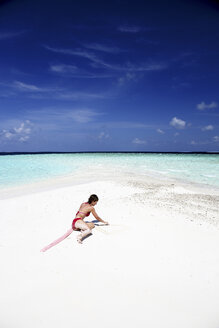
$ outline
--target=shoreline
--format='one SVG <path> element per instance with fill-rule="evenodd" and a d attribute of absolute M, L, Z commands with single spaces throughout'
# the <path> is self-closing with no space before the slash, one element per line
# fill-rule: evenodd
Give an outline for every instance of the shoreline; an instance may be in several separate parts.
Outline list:
<path fill-rule="evenodd" d="M 114 169 L 99 172 L 101 171 L 91 168 L 88 173 L 83 170 L 73 174 L 68 174 L 61 176 L 46 178 L 39 181 L 35 181 L 31 183 L 22 183 L 15 186 L 8 186 L 0 188 L 0 200 L 3 199 L 11 198 L 29 194 L 53 190 L 53 189 L 69 187 L 77 185 L 84 184 L 97 181 L 104 181 L 102 180 L 110 181 L 125 182 L 134 179 L 140 182 L 144 183 L 148 183 L 154 185 L 176 185 L 192 192 L 200 193 L 202 194 L 219 195 L 219 187 L 207 184 L 188 181 L 184 181 L 178 178 L 167 176 L 163 176 L 159 174 L 143 173 L 124 172 L 122 173 L 120 172 L 115 175 Z"/>

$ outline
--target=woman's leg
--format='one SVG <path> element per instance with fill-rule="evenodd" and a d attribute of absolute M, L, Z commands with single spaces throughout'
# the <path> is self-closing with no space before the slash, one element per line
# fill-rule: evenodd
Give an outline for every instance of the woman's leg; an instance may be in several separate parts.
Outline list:
<path fill-rule="evenodd" d="M 95 228 L 95 226 L 93 222 L 86 222 L 86 223 L 89 227 L 91 229 Z"/>
<path fill-rule="evenodd" d="M 75 224 L 75 228 L 80 229 L 82 231 L 80 235 L 78 235 L 77 240 L 80 243 L 82 243 L 83 238 L 90 234 L 92 234 L 92 231 L 90 231 L 94 228 L 94 224 L 92 223 L 86 223 L 82 220 L 77 220 Z"/>

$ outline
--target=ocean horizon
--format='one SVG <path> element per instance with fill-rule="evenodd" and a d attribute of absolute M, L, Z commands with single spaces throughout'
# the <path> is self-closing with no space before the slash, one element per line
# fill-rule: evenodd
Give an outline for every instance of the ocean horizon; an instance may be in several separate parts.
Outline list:
<path fill-rule="evenodd" d="M 148 154 L 152 153 L 159 154 L 159 153 L 166 154 L 219 154 L 219 151 L 179 151 L 181 152 L 174 151 L 170 152 L 172 151 L 37 151 L 35 152 L 0 152 L 0 156 L 3 155 L 16 155 L 35 154 L 67 154 L 94 153 L 137 153 L 135 154 L 142 153 Z"/>

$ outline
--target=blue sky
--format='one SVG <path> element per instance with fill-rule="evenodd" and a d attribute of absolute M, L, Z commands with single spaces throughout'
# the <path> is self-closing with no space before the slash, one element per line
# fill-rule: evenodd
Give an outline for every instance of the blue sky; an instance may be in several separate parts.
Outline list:
<path fill-rule="evenodd" d="M 159 0 L 143 1 L 75 1 L 65 0 L 59 1 L 41 0 L 35 1 L 9 0 L 0 3 L 0 132 L 0 151 L 158 151 L 219 151 L 219 4 L 215 1 L 182 0 L 168 1 Z"/>

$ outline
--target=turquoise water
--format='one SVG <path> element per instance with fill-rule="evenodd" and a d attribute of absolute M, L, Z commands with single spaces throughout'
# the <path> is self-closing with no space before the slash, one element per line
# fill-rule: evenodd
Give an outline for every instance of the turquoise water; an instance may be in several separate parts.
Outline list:
<path fill-rule="evenodd" d="M 74 154 L 43 154 L 21 155 L 8 155 L 0 156 L 0 186 L 1 188 L 40 181 L 45 179 L 69 175 L 76 176 L 78 172 L 87 171 L 91 168 L 98 168 L 99 172 L 110 170 L 119 175 L 120 172 L 132 174 L 138 173 L 148 175 L 157 176 L 163 178 L 174 178 L 182 180 L 185 182 L 192 182 L 211 185 L 219 188 L 219 154 L 188 154 L 136 153 L 76 153 Z"/>

